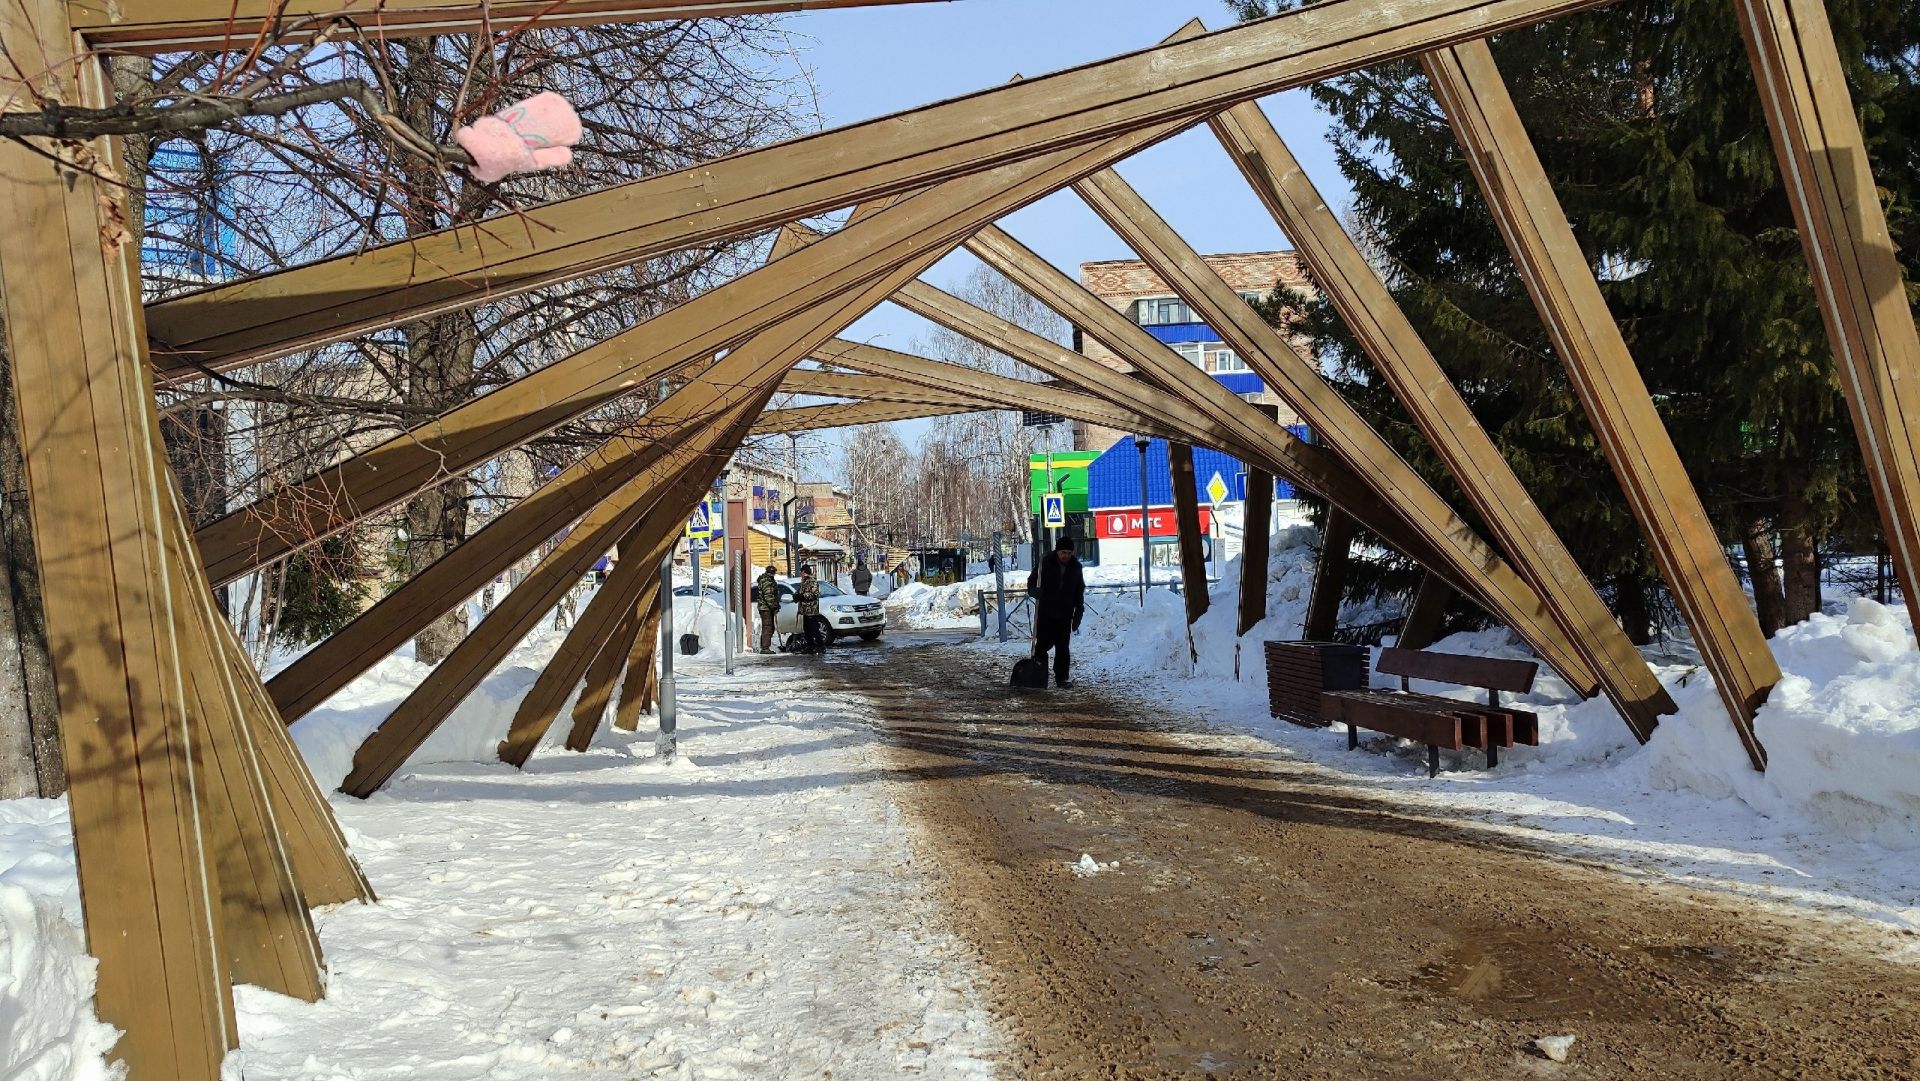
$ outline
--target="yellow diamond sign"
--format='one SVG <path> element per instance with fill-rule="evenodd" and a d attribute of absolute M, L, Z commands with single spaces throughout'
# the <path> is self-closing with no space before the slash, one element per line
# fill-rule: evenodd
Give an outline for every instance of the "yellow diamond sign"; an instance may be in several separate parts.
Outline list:
<path fill-rule="evenodd" d="M 1230 491 L 1220 472 L 1216 471 L 1206 486 L 1206 493 L 1211 503 L 1218 505 L 1225 501 Z"/>

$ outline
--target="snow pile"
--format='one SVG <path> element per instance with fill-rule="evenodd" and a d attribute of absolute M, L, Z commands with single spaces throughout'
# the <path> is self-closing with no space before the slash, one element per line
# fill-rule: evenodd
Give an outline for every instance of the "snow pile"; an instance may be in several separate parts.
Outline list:
<path fill-rule="evenodd" d="M 336 788 L 351 770 L 354 753 L 372 731 L 413 691 L 432 669 L 414 660 L 411 642 L 377 664 L 293 725 L 290 733 L 324 791 Z M 564 639 L 565 631 L 554 629 L 550 619 L 529 634 L 481 684 L 458 705 L 434 733 L 407 759 L 410 767 L 424 762 L 496 762 L 498 744 L 506 734 L 514 713 Z M 550 728 L 541 746 L 563 743 L 569 725 L 563 720 L 572 700 L 562 710 L 563 721 Z"/>
<path fill-rule="evenodd" d="M 1900 850 L 1920 848 L 1920 658 L 1905 611 L 1856 598 L 1839 615 L 1819 615 L 1776 636 L 1771 645 L 1785 675 L 1754 723 L 1770 755 L 1767 773 L 1752 770 L 1707 673 L 1685 639 L 1645 651 L 1680 709 L 1662 720 L 1649 746 L 1638 746 L 1605 698 L 1582 700 L 1545 664 L 1530 695 L 1503 695 L 1504 702 L 1539 714 L 1542 746 L 1504 749 L 1501 769 L 1489 775 L 1472 769 L 1442 773 L 1442 784 L 1510 783 L 1542 798 L 1621 798 L 1616 790 L 1658 790 L 1711 800 L 1736 799 L 1771 820 L 1775 829 L 1823 834 Z M 1204 712 L 1350 770 L 1424 776 L 1424 750 L 1379 736 L 1368 742 L 1398 751 L 1393 757 L 1349 755 L 1343 731 L 1305 730 L 1268 717 L 1261 641 L 1299 639 L 1311 590 L 1317 535 L 1307 526 L 1277 530 L 1268 563 L 1268 616 L 1242 639 L 1235 635 L 1240 564 L 1229 560 L 1206 614 L 1189 629 L 1182 599 L 1167 589 L 1152 589 L 1143 608 L 1131 594 L 1097 594 L 1072 645 L 1076 679 L 1159 684 L 1202 680 L 1205 690 L 1166 688 L 1170 699 L 1194 702 Z M 1452 635 L 1429 648 L 1439 652 L 1531 659 L 1528 649 L 1504 628 Z M 1413 690 L 1479 701 L 1479 689 L 1414 681 Z M 1393 618 L 1390 605 L 1344 610 L 1344 625 Z M 1010 653 L 1025 651 L 1026 642 L 986 643 L 978 648 Z M 1398 687 L 1398 679 L 1375 674 L 1375 686 Z"/>
<path fill-rule="evenodd" d="M 1784 819 L 1806 817 L 1815 827 L 1903 851 L 1920 847 L 1920 656 L 1905 612 L 1856 597 L 1841 615 L 1820 614 L 1777 635 L 1771 645 L 1785 675 L 1755 718 L 1755 731 L 1770 754 L 1766 773 L 1753 772 L 1706 674 L 1674 690 L 1681 714 L 1663 720 L 1641 758 L 1650 782 L 1661 788 L 1692 790 L 1713 799 L 1736 797 L 1767 816 Z"/>
<path fill-rule="evenodd" d="M 739 615 L 729 615 L 720 603 L 710 598 L 674 597 L 674 634 L 672 640 L 677 658 L 683 655 L 678 652 L 681 635 L 691 633 L 699 635 L 701 656 L 723 657 L 725 646 L 722 629 L 730 622 L 734 630 L 736 647 L 747 639 Z"/>
<path fill-rule="evenodd" d="M 982 590 L 991 593 L 995 587 L 995 578 L 991 574 L 946 586 L 931 586 L 917 581 L 897 587 L 884 601 L 890 624 L 899 627 L 923 629 L 978 628 Z M 1009 604 L 1015 599 L 1014 581 L 1008 581 Z"/>
<path fill-rule="evenodd" d="M 0 1076 L 13 1081 L 92 1081 L 113 1076 L 102 1059 L 118 1038 L 118 1030 L 95 1019 L 91 1004 L 95 986 L 95 961 L 86 952 L 65 800 L 0 800 Z"/>

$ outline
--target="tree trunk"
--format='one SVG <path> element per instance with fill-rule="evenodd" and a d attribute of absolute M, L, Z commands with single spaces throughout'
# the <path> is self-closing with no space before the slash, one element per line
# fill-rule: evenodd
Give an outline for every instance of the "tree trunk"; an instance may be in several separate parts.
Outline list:
<path fill-rule="evenodd" d="M 469 396 L 476 339 L 473 317 L 469 312 L 458 312 L 424 321 L 409 333 L 409 374 L 406 397 L 408 404 L 443 412 Z M 468 482 L 465 477 L 457 477 L 413 497 L 406 505 L 406 566 L 409 574 L 416 574 L 457 547 L 466 536 Z M 423 664 L 438 664 L 464 637 L 467 630 L 467 615 L 464 604 L 436 620 L 415 637 L 415 658 Z"/>
<path fill-rule="evenodd" d="M 415 323 L 407 332 L 408 362 L 404 401 L 409 406 L 442 414 L 471 397 L 478 330 L 472 311 L 456 311 Z M 411 576 L 445 555 L 466 538 L 468 481 L 461 475 L 414 496 L 406 505 L 405 569 Z M 440 128 L 440 99 L 451 88 L 440 86 L 433 56 L 436 38 L 416 38 L 403 42 L 404 67 L 402 113 L 417 132 L 434 133 Z M 444 210 L 444 181 L 433 165 L 410 156 L 402 159 L 410 233 L 428 232 L 465 217 L 482 204 L 468 197 L 450 216 Z M 422 663 L 437 664 L 464 638 L 468 626 L 464 604 L 436 620 L 415 637 L 415 657 Z"/>
<path fill-rule="evenodd" d="M 1645 580 L 1637 575 L 1623 574 L 1616 577 L 1615 586 L 1615 609 L 1625 634 L 1635 646 L 1649 645 L 1653 639 L 1651 616 L 1647 601 Z"/>
<path fill-rule="evenodd" d="M 1742 543 L 1745 551 L 1750 581 L 1753 589 L 1758 620 L 1764 635 L 1770 638 L 1787 624 L 1784 589 L 1778 563 L 1778 551 L 1773 539 L 1771 521 L 1755 514 L 1742 524 Z"/>
<path fill-rule="evenodd" d="M 1819 571 L 1817 549 L 1820 538 L 1820 528 L 1808 499 L 1804 474 L 1798 470 L 1788 470 L 1783 480 L 1780 526 L 1783 570 L 1784 620 L 1788 625 L 1802 622 L 1820 609 Z"/>
<path fill-rule="evenodd" d="M 58 708 L 52 661 L 48 646 L 40 586 L 40 569 L 26 502 L 27 481 L 12 397 L 11 374 L 4 351 L 0 348 L 0 561 L 5 563 L 0 579 L 0 798 L 55 797 L 65 792 L 67 784 L 58 726 Z"/>

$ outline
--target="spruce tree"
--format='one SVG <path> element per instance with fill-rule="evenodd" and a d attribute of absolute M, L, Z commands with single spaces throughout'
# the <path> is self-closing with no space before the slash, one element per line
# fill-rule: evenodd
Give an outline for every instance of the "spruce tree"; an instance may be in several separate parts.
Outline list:
<path fill-rule="evenodd" d="M 1820 603 L 1817 552 L 1831 541 L 1878 545 L 1878 524 L 1733 9 L 1725 0 L 1632 0 L 1498 36 L 1492 45 L 1528 130 L 1696 485 L 1727 542 L 1764 550 L 1778 533 L 1786 581 L 1759 591 L 1767 629 L 1804 617 Z M 1638 529 L 1517 275 L 1458 145 L 1415 60 L 1405 60 L 1321 83 L 1313 98 L 1337 120 L 1337 161 L 1356 192 L 1351 215 L 1410 317 L 1567 543 L 1631 629 L 1669 610 Z M 1914 206 L 1920 175 L 1920 0 L 1844 0 L 1829 7 L 1895 238 L 1912 283 L 1920 274 Z M 1342 389 L 1389 438 L 1437 480 L 1441 467 L 1323 304 L 1311 316 Z M 1286 0 L 1231 0 L 1236 14 L 1249 19 L 1297 5 Z"/>

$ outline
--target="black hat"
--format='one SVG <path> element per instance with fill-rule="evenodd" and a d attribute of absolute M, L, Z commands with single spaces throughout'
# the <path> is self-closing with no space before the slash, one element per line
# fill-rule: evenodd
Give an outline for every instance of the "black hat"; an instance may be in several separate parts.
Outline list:
<path fill-rule="evenodd" d="M 1056 551 L 1072 551 L 1075 547 L 1074 541 L 1069 537 L 1062 536 L 1058 541 L 1056 545 Z"/>

